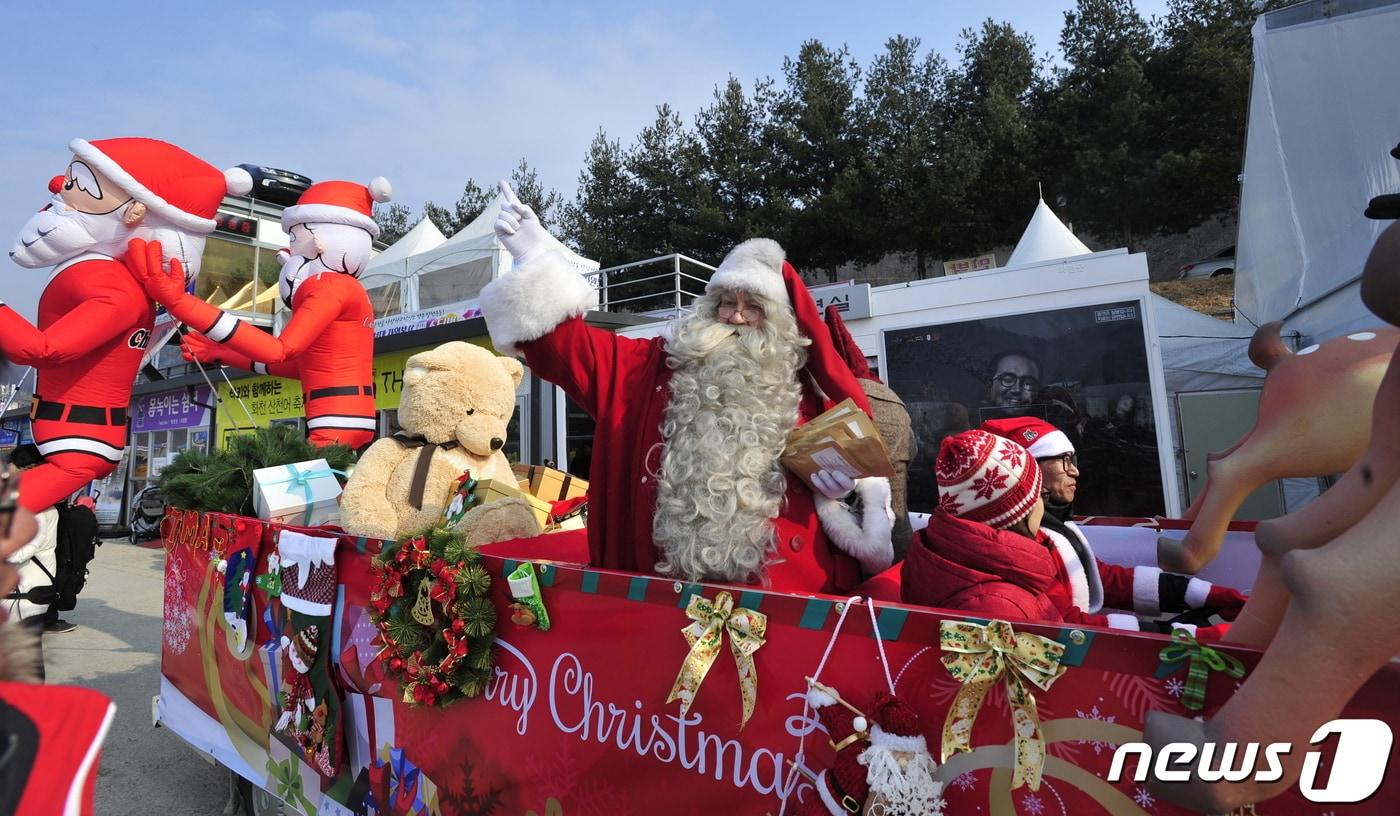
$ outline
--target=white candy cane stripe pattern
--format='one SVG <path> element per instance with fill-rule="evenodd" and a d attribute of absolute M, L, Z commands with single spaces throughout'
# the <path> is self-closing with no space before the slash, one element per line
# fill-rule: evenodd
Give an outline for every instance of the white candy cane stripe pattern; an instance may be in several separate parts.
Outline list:
<path fill-rule="evenodd" d="M 93 438 L 78 436 L 63 436 L 37 443 L 40 453 L 47 457 L 54 454 L 65 453 L 81 453 L 96 456 L 114 464 L 120 462 L 123 449 Z"/>
<path fill-rule="evenodd" d="M 328 414 L 307 419 L 307 426 L 309 430 L 325 429 L 368 430 L 377 430 L 377 421 L 375 417 L 366 417 Z"/>
<path fill-rule="evenodd" d="M 232 315 L 226 312 L 220 312 L 220 315 L 213 325 L 203 332 L 211 340 L 222 343 L 230 339 L 238 329 L 240 325 L 240 321 Z"/>

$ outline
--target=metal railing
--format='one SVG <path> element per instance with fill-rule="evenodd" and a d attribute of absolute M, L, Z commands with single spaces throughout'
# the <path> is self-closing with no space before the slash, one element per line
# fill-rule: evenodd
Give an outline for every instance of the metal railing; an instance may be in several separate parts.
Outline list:
<path fill-rule="evenodd" d="M 657 316 L 676 316 L 701 294 L 716 268 L 677 252 L 598 270 L 587 275 L 600 292 L 600 308 L 605 311 L 646 314 Z M 647 273 L 656 268 L 664 270 L 653 274 Z"/>

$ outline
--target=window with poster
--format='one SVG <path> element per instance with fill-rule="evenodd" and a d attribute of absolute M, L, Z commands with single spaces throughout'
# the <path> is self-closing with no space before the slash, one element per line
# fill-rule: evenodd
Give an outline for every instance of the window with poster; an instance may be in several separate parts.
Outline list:
<path fill-rule="evenodd" d="M 886 381 L 905 400 L 916 437 L 916 458 L 909 467 L 909 508 L 930 513 L 938 499 L 932 466 L 943 438 L 995 418 L 1035 415 L 1065 431 L 1076 447 L 1080 473 L 1074 513 L 1084 515 L 1145 516 L 1164 513 L 1164 494 L 1142 301 L 1111 302 L 884 331 Z"/>

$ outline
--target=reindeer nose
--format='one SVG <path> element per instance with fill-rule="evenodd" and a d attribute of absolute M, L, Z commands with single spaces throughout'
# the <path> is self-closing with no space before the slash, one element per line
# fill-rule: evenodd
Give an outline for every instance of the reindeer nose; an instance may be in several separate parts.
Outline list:
<path fill-rule="evenodd" d="M 65 175 L 57 175 L 52 177 L 48 184 L 48 191 L 52 194 L 57 194 L 61 190 L 65 180 Z"/>
<path fill-rule="evenodd" d="M 492 438 L 490 444 L 492 451 L 497 451 L 501 449 L 504 444 L 504 440 L 501 438 Z"/>

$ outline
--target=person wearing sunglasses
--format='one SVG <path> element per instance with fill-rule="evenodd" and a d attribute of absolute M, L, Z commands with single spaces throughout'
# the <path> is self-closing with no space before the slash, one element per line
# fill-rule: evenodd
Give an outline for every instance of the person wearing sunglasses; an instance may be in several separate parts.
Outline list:
<path fill-rule="evenodd" d="M 1042 477 L 1041 495 L 1046 509 L 1040 525 L 1054 535 L 1050 536 L 1068 573 L 1077 605 L 1090 613 L 1099 613 L 1102 608 L 1129 610 L 1148 619 L 1173 614 L 1172 623 L 1192 629 L 1234 619 L 1248 598 L 1233 588 L 1217 586 L 1198 578 L 1165 572 L 1154 566 L 1127 567 L 1098 561 L 1083 530 L 1070 519 L 1080 473 L 1075 448 L 1066 434 L 1049 423 L 1033 417 L 988 420 L 980 428 L 1025 447 L 1037 463 Z M 1224 634 L 1221 627 L 1210 635 Z"/>

